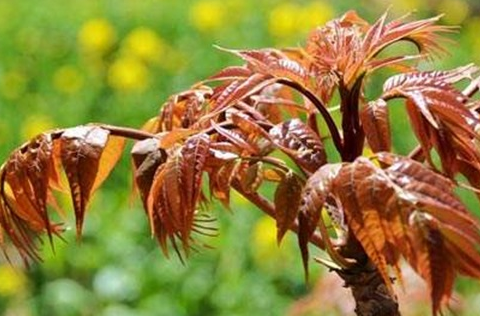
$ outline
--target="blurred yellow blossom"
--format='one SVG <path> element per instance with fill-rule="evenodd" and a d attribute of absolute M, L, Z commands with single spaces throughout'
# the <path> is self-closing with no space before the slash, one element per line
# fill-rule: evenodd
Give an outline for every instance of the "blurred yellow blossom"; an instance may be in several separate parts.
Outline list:
<path fill-rule="evenodd" d="M 289 37 L 299 32 L 298 27 L 297 20 L 301 10 L 300 6 L 290 3 L 285 2 L 281 4 L 276 7 L 270 12 L 268 25 L 270 33 L 276 37 Z"/>
<path fill-rule="evenodd" d="M 7 99 L 14 100 L 18 99 L 21 95 L 25 93 L 27 87 L 27 83 L 28 79 L 25 74 L 17 70 L 11 70 L 0 76 L 0 91 L 3 96 Z"/>
<path fill-rule="evenodd" d="M 226 10 L 225 5 L 222 1 L 218 0 L 201 0 L 192 5 L 190 9 L 190 20 L 194 27 L 203 32 L 213 31 L 222 27 L 225 23 L 227 14 Z"/>
<path fill-rule="evenodd" d="M 335 12 L 332 6 L 325 2 L 315 1 L 301 8 L 300 13 L 298 17 L 299 21 L 300 30 L 309 32 L 313 28 L 317 26 L 322 25 L 334 18 Z"/>
<path fill-rule="evenodd" d="M 470 12 L 470 8 L 467 2 L 462 0 L 443 0 L 438 4 L 437 9 L 438 14 L 446 13 L 445 14 L 442 20 L 450 24 L 459 24 L 463 22 L 468 16 Z"/>
<path fill-rule="evenodd" d="M 10 265 L 4 264 L 0 266 L 0 280 L 3 280 L 0 283 L 0 296 L 8 296 L 17 294 L 22 292 L 26 286 L 27 282 L 25 275 L 19 270 Z"/>
<path fill-rule="evenodd" d="M 478 31 L 480 28 L 480 18 L 478 17 L 474 17 L 467 20 L 469 21 L 466 23 L 465 32 L 466 37 L 468 40 L 471 46 L 471 55 L 473 59 L 473 61 L 477 63 L 480 62 L 480 58 L 476 56 L 480 56 L 480 36 L 478 36 Z"/>
<path fill-rule="evenodd" d="M 78 34 L 78 41 L 81 49 L 87 53 L 97 54 L 101 55 L 107 52 L 112 48 L 116 41 L 116 33 L 114 28 L 109 21 L 105 19 L 99 18 L 87 21 L 81 28 Z"/>
<path fill-rule="evenodd" d="M 165 44 L 161 38 L 152 30 L 148 28 L 144 27 L 138 27 L 130 32 L 123 41 L 122 46 L 125 54 L 127 55 L 131 54 L 145 61 L 150 62 L 159 62 L 165 52 Z"/>
<path fill-rule="evenodd" d="M 120 57 L 111 65 L 108 71 L 107 77 L 108 83 L 113 89 L 124 92 L 137 91 L 142 91 L 148 86 L 149 76 L 148 70 L 144 64 L 139 59 L 131 57 Z"/>
<path fill-rule="evenodd" d="M 41 114 L 37 114 L 29 117 L 23 122 L 21 130 L 21 135 L 24 140 L 30 139 L 43 132 L 53 129 L 55 125 L 54 121 L 49 117 Z"/>
<path fill-rule="evenodd" d="M 53 84 L 56 89 L 61 92 L 67 94 L 73 94 L 77 92 L 83 85 L 83 77 L 79 70 L 75 67 L 71 66 L 63 66 L 56 70 L 53 76 Z"/>
<path fill-rule="evenodd" d="M 258 265 L 268 270 L 279 270 L 287 264 L 293 250 L 289 242 L 290 234 L 287 233 L 279 248 L 277 241 L 277 230 L 275 221 L 271 218 L 267 216 L 262 216 L 255 224 L 252 234 L 252 249 L 254 258 Z"/>
<path fill-rule="evenodd" d="M 427 6 L 428 2 L 427 1 L 419 0 L 398 0 L 393 3 L 392 8 L 395 11 L 401 13 L 399 14 L 404 14 L 408 12 L 423 10 Z M 385 6 L 385 5 L 389 5 L 392 3 L 381 1 L 382 0 L 378 1 L 378 2 Z"/>
<path fill-rule="evenodd" d="M 188 65 L 188 57 L 184 51 L 179 50 L 172 47 L 169 47 L 165 54 L 162 58 L 162 62 L 161 64 L 163 68 L 164 69 L 173 72 L 177 72 L 184 68 Z"/>
<path fill-rule="evenodd" d="M 328 3 L 320 1 L 315 1 L 303 6 L 286 2 L 282 3 L 276 7 L 270 12 L 268 24 L 269 31 L 272 36 L 279 38 L 289 38 L 294 36 L 298 36 L 299 33 L 306 33 L 316 26 L 321 25 L 333 18 L 335 13 L 333 7 L 328 4 Z"/>

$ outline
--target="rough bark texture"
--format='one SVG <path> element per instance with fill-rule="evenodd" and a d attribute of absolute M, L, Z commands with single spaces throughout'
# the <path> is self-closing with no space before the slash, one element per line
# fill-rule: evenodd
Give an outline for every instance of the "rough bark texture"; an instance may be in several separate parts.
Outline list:
<path fill-rule="evenodd" d="M 375 268 L 369 264 L 363 270 L 355 269 L 354 271 L 344 270 L 337 271 L 338 275 L 345 281 L 345 286 L 351 289 L 354 298 L 356 303 L 355 311 L 358 316 L 400 316 L 400 311 L 399 313 L 397 298 L 390 293 L 389 292 L 381 276 L 376 268 Z"/>
<path fill-rule="evenodd" d="M 350 288 L 356 303 L 355 311 L 358 316 L 400 316 L 399 307 L 397 298 L 394 294 L 389 292 L 382 277 L 374 265 L 369 259 L 361 245 L 352 233 L 350 232 L 348 236 L 348 242 L 339 250 L 344 257 L 356 259 L 357 264 L 349 270 L 344 269 L 335 271 L 345 282 L 345 287 Z"/>

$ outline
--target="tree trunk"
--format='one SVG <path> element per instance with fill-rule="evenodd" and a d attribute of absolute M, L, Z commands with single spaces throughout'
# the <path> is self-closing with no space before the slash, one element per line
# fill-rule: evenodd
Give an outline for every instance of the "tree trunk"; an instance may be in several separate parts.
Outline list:
<path fill-rule="evenodd" d="M 355 311 L 358 316 L 400 316 L 398 305 L 397 298 L 388 291 L 383 279 L 377 269 L 371 264 L 366 264 L 363 268 L 359 269 L 357 266 L 354 270 L 339 270 L 335 272 L 345 281 L 345 287 L 350 288 L 356 303 Z"/>
<path fill-rule="evenodd" d="M 351 289 L 356 304 L 355 311 L 358 316 L 400 316 L 399 308 L 397 298 L 394 294 L 389 292 L 387 287 L 383 279 L 378 270 L 368 257 L 363 248 L 354 235 L 350 232 L 348 236 L 348 241 L 344 246 L 339 249 L 342 255 L 347 258 L 352 258 L 356 260 L 357 264 L 353 267 L 349 269 L 344 269 L 336 270 L 337 274 L 345 281 L 345 286 Z"/>

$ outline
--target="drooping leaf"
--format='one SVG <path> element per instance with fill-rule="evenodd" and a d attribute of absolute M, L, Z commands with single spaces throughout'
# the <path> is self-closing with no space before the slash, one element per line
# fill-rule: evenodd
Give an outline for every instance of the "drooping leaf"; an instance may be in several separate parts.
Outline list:
<path fill-rule="evenodd" d="M 347 224 L 383 277 L 388 287 L 390 283 L 388 266 L 396 268 L 399 255 L 403 256 L 415 270 L 426 281 L 431 293 L 433 311 L 435 315 L 451 296 L 452 286 L 456 273 L 476 276 L 480 271 L 480 254 L 478 248 L 480 244 L 480 224 L 466 209 L 454 193 L 454 184 L 451 180 L 416 161 L 389 153 L 379 153 L 377 156 L 382 165 L 376 165 L 369 160 L 361 157 L 352 162 L 342 166 L 332 181 L 333 185 L 322 194 L 331 195 L 346 215 Z"/>
<path fill-rule="evenodd" d="M 182 187 L 181 195 L 183 202 L 182 226 L 181 233 L 185 250 L 189 250 L 188 243 L 193 224 L 194 217 L 201 192 L 202 177 L 205 167 L 206 160 L 209 154 L 210 140 L 209 136 L 205 134 L 198 134 L 191 137 L 185 142 L 181 151 L 182 159 L 181 181 Z"/>
<path fill-rule="evenodd" d="M 453 288 L 455 273 L 452 261 L 448 259 L 449 254 L 445 246 L 444 238 L 440 232 L 427 226 L 419 219 L 418 225 L 411 225 L 410 231 L 417 255 L 414 262 L 410 261 L 416 270 L 427 283 L 430 291 L 430 295 L 432 299 L 432 309 L 434 316 L 438 313 L 442 305 L 446 305 L 449 301 Z"/>
<path fill-rule="evenodd" d="M 52 235 L 59 235 L 63 230 L 62 225 L 51 222 L 48 205 L 61 212 L 52 191 L 57 190 L 63 191 L 68 189 L 63 184 L 59 173 L 63 167 L 66 174 L 75 211 L 77 234 L 80 236 L 86 206 L 93 193 L 104 181 L 120 157 L 123 147 L 123 140 L 111 135 L 108 130 L 95 126 L 82 126 L 74 128 L 54 131 L 42 134 L 33 139 L 14 152 L 1 170 L 2 175 L 0 201 L 2 210 L 0 224 L 25 260 L 38 259 L 36 240 L 40 234 L 46 232 L 53 246 Z"/>
<path fill-rule="evenodd" d="M 297 175 L 292 172 L 287 172 L 275 191 L 274 199 L 275 211 L 276 211 L 275 216 L 277 227 L 277 242 L 280 243 L 286 233 L 291 227 L 298 215 L 303 185 Z"/>
<path fill-rule="evenodd" d="M 263 169 L 263 162 L 257 162 L 248 166 L 244 172 L 243 172 L 239 182 L 244 191 L 249 193 L 256 192 L 262 183 L 264 174 Z"/>
<path fill-rule="evenodd" d="M 480 120 L 466 107 L 466 96 L 460 91 L 455 88 L 452 84 L 462 79 L 470 77 L 477 69 L 470 65 L 448 71 L 416 72 L 394 76 L 385 82 L 383 98 L 403 97 L 407 99 L 407 111 L 415 134 L 419 140 L 425 157 L 434 166 L 430 157 L 430 149 L 435 148 L 439 154 L 443 170 L 447 175 L 452 176 L 458 171 L 457 161 L 462 160 L 466 161 L 476 169 L 480 169 L 480 155 L 474 145 L 474 139 L 478 137 L 475 132 L 475 128 Z"/>
<path fill-rule="evenodd" d="M 230 200 L 230 196 L 231 184 L 236 172 L 239 165 L 239 161 L 232 159 L 225 161 L 222 165 L 216 168 L 209 172 L 210 191 L 214 197 L 220 200 L 225 207 L 229 208 Z"/>
<path fill-rule="evenodd" d="M 61 156 L 62 164 L 68 179 L 73 203 L 75 211 L 77 236 L 81 235 L 82 228 L 84 217 L 86 207 L 94 191 L 105 179 L 118 160 L 123 147 L 123 140 L 116 138 L 109 138 L 109 132 L 99 127 L 91 126 L 82 126 L 65 130 L 60 138 L 61 148 Z M 105 149 L 107 149 L 105 156 L 103 154 Z"/>
<path fill-rule="evenodd" d="M 145 186 L 149 191 L 146 201 L 147 209 L 153 235 L 156 236 L 164 253 L 168 256 L 168 240 L 182 261 L 183 259 L 179 248 L 180 243 L 187 257 L 194 241 L 191 236 L 193 231 L 199 231 L 204 226 L 195 225 L 195 217 L 198 205 L 203 198 L 201 191 L 202 175 L 205 169 L 210 147 L 210 138 L 205 134 L 198 134 L 188 138 L 183 145 L 172 147 L 167 153 L 167 158 L 165 163 L 161 154 L 151 154 L 151 161 L 144 159 L 141 166 L 147 162 L 145 173 L 139 180 L 145 182 Z M 148 153 L 150 144 L 145 144 Z M 152 180 L 151 175 L 155 168 L 155 172 Z M 136 151 L 140 152 L 142 147 Z"/>
<path fill-rule="evenodd" d="M 341 164 L 328 164 L 322 167 L 309 177 L 301 193 L 301 199 L 298 214 L 298 222 L 299 226 L 298 233 L 298 241 L 306 276 L 308 276 L 308 265 L 309 255 L 308 244 L 312 235 L 315 231 L 320 218 L 321 210 L 327 200 L 328 194 L 331 189 L 331 182 L 337 175 L 341 167 Z"/>
<path fill-rule="evenodd" d="M 162 165 L 166 160 L 166 152 L 158 147 L 158 140 L 151 138 L 136 143 L 132 149 L 131 153 L 134 167 L 134 175 L 135 183 L 139 191 L 145 210 L 149 209 L 147 201 L 153 181 L 156 172 L 160 165 Z"/>
<path fill-rule="evenodd" d="M 397 262 L 387 261 L 397 259 L 387 241 L 387 237 L 382 222 L 381 216 L 368 193 L 364 190 L 372 190 L 381 189 L 382 187 L 378 182 L 382 182 L 381 175 L 375 175 L 376 168 L 369 160 L 357 159 L 356 161 L 346 166 L 342 167 L 332 185 L 334 194 L 338 198 L 348 220 L 348 225 L 358 240 L 362 245 L 368 256 L 376 266 L 390 292 L 393 292 L 392 282 L 389 276 L 387 264 L 395 265 Z M 392 193 L 383 185 L 383 189 L 375 194 L 387 195 Z M 372 188 L 372 181 L 376 181 L 376 186 Z"/>

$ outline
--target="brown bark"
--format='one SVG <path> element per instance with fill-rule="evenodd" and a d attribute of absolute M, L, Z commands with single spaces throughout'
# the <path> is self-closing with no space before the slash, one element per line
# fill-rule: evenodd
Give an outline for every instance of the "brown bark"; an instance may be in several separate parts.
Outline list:
<path fill-rule="evenodd" d="M 388 291 L 383 279 L 376 268 L 372 264 L 368 264 L 362 269 L 357 268 L 354 270 L 339 270 L 335 272 L 345 281 L 345 287 L 350 288 L 356 303 L 355 311 L 358 316 L 400 316 L 397 299 L 393 294 Z"/>
<path fill-rule="evenodd" d="M 355 311 L 358 316 L 400 316 L 398 301 L 394 293 L 390 293 L 383 279 L 375 265 L 370 261 L 363 248 L 354 235 L 350 232 L 347 243 L 340 249 L 341 254 L 347 258 L 352 258 L 356 260 L 357 264 L 350 269 L 346 269 L 336 270 L 337 274 L 345 281 L 345 287 L 350 288 L 356 304 Z"/>

